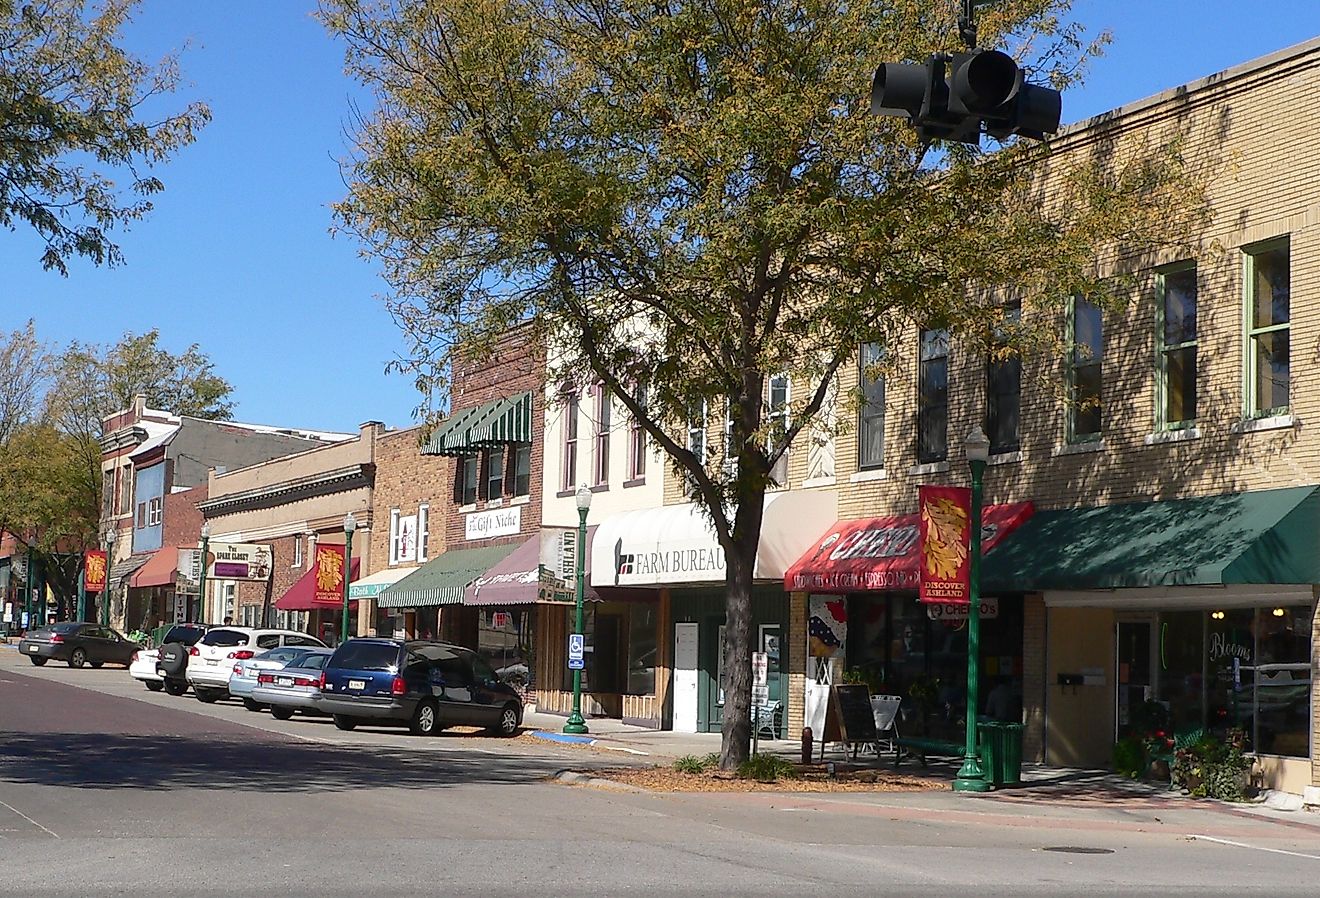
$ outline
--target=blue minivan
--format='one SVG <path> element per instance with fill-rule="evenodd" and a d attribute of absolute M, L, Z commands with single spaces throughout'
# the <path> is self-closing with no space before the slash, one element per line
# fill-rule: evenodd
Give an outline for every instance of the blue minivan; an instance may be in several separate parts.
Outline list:
<path fill-rule="evenodd" d="M 316 709 L 331 716 L 339 730 L 353 730 L 357 725 L 406 726 L 416 735 L 432 735 L 449 726 L 478 726 L 505 737 L 518 733 L 524 709 L 518 692 L 499 678 L 483 658 L 471 650 L 444 642 L 379 638 L 348 639 L 337 648 L 323 671 Z"/>

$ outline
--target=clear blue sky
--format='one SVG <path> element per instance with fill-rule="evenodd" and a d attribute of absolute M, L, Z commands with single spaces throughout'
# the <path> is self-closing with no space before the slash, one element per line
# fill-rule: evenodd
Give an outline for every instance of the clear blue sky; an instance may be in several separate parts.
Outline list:
<path fill-rule="evenodd" d="M 403 347 L 398 332 L 376 297 L 383 286 L 350 237 L 330 237 L 330 205 L 345 194 L 336 160 L 346 155 L 344 132 L 350 100 L 364 95 L 342 75 L 342 51 L 311 17 L 312 0 L 239 0 L 224 3 L 148 0 L 128 35 L 130 47 L 152 59 L 190 40 L 182 65 L 190 83 L 181 96 L 208 101 L 215 117 L 196 143 L 159 172 L 167 187 L 150 218 L 119 238 L 128 263 L 112 270 L 73 262 L 67 279 L 39 268 L 40 245 L 24 231 L 0 234 L 0 329 L 11 330 L 32 316 L 46 340 L 112 341 L 124 332 L 160 328 L 164 344 L 176 352 L 198 341 L 234 385 L 238 419 L 346 431 L 371 418 L 406 427 L 418 397 L 405 377 L 384 375 L 385 364 Z M 1092 29 L 1110 28 L 1116 38 L 1105 57 L 1093 65 L 1086 86 L 1064 96 L 1064 120 L 1076 121 L 1320 34 L 1319 0 L 1077 0 L 1076 15 Z"/>

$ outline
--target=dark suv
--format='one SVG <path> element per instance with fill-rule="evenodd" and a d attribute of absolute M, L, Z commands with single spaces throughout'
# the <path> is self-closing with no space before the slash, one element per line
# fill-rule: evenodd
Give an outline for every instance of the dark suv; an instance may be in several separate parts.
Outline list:
<path fill-rule="evenodd" d="M 189 687 L 186 676 L 189 657 L 189 649 L 203 637 L 209 628 L 207 624 L 192 623 L 174 625 L 162 639 L 155 671 L 163 678 L 165 692 L 171 695 L 183 695 Z"/>
<path fill-rule="evenodd" d="M 441 642 L 372 638 L 352 638 L 338 647 L 323 671 L 320 695 L 315 701 L 316 710 L 332 715 L 337 728 L 350 731 L 359 724 L 406 725 L 415 735 L 432 735 L 449 726 L 479 726 L 508 737 L 519 731 L 523 710 L 518 692 L 499 679 L 484 659 L 469 649 Z"/>

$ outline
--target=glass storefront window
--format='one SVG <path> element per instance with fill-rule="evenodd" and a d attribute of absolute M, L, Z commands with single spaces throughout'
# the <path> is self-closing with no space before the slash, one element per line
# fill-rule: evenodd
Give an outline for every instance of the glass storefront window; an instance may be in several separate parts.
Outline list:
<path fill-rule="evenodd" d="M 532 687 L 534 682 L 533 643 L 535 606 L 512 606 L 481 609 L 478 622 L 479 629 L 477 651 L 503 680 L 518 688 Z"/>
<path fill-rule="evenodd" d="M 637 604 L 630 607 L 627 667 L 627 694 L 636 695 L 655 694 L 655 671 L 657 651 L 657 607 L 649 604 Z"/>
<path fill-rule="evenodd" d="M 1258 752 L 1301 757 L 1309 756 L 1309 736 L 1311 728 L 1311 686 L 1310 682 L 1313 608 L 1307 606 L 1258 609 L 1256 663 L 1254 673 L 1256 708 L 1255 748 Z"/>
<path fill-rule="evenodd" d="M 636 602 L 590 602 L 584 608 L 584 633 L 587 650 L 582 685 L 583 691 L 607 694 L 653 695 L 655 688 L 658 608 L 654 603 Z M 562 690 L 572 690 L 572 671 L 564 670 Z M 571 630 L 573 610 L 567 608 Z"/>

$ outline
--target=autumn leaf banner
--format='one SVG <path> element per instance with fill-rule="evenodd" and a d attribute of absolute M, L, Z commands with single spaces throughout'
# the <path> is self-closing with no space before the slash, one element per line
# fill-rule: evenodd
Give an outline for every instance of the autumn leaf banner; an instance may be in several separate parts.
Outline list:
<path fill-rule="evenodd" d="M 341 545 L 318 545 L 316 546 L 315 567 L 315 601 L 321 603 L 337 603 L 342 601 L 345 571 L 345 547 Z"/>
<path fill-rule="evenodd" d="M 107 552 L 98 550 L 93 550 L 85 553 L 84 564 L 84 588 L 86 592 L 100 592 L 105 589 L 107 572 Z"/>
<path fill-rule="evenodd" d="M 922 485 L 919 489 L 919 533 L 920 555 L 919 596 L 921 602 L 952 604 L 968 602 L 970 565 L 969 552 L 971 497 L 969 489 L 957 487 L 942 487 Z"/>

